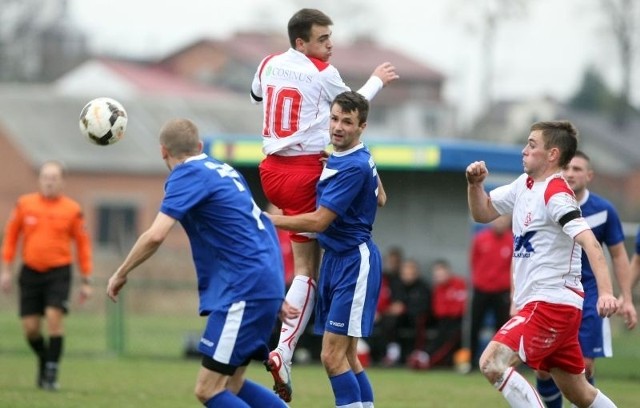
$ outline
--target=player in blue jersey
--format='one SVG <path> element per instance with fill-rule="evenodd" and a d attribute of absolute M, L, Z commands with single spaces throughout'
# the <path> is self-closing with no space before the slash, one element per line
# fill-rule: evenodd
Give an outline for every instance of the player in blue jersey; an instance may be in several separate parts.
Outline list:
<path fill-rule="evenodd" d="M 373 407 L 373 390 L 355 351 L 358 338 L 371 336 L 381 280 L 381 256 L 372 238 L 372 229 L 378 205 L 383 205 L 386 197 L 378 179 L 376 167 L 370 153 L 360 140 L 366 125 L 368 110 L 368 101 L 357 92 L 349 91 L 338 95 L 331 104 L 330 125 L 330 139 L 334 150 L 328 159 L 317 186 L 317 208 L 314 212 L 290 216 L 270 216 L 277 226 L 288 230 L 306 232 L 317 232 L 320 245 L 325 250 L 321 264 L 318 291 L 319 295 L 315 311 L 315 333 L 323 335 L 321 358 L 330 380 L 335 398 L 336 407 Z"/>
<path fill-rule="evenodd" d="M 576 153 L 563 173 L 569 185 L 576 195 L 582 214 L 599 242 L 607 246 L 610 254 L 616 279 L 621 293 L 619 313 L 623 316 L 628 329 L 633 329 L 637 321 L 636 312 L 632 300 L 632 276 L 630 270 L 628 257 L 624 244 L 624 236 L 621 223 L 616 210 L 610 202 L 588 190 L 587 186 L 594 174 L 589 157 L 584 152 L 576 151 Z M 582 276 L 581 280 L 585 294 L 579 336 L 579 340 L 585 364 L 585 374 L 589 383 L 594 384 L 595 358 L 612 356 L 611 334 L 609 318 L 599 317 L 597 310 L 598 288 L 593 272 L 584 251 L 582 257 Z M 537 381 L 537 390 L 548 408 L 562 408 L 562 395 L 550 375 L 544 372 L 538 372 Z"/>
<path fill-rule="evenodd" d="M 245 180 L 234 168 L 202 153 L 202 145 L 196 125 L 185 119 L 176 119 L 169 122 L 159 131 L 162 157 L 170 171 L 159 213 L 149 229 L 140 236 L 124 261 L 109 280 L 106 294 L 114 301 L 125 284 L 129 273 L 154 254 L 176 222 L 181 222 L 189 238 L 198 281 L 200 315 L 207 316 L 207 323 L 199 344 L 199 350 L 203 355 L 195 389 L 196 397 L 207 407 L 287 407 L 275 393 L 243 377 L 250 359 L 265 360 L 269 355 L 268 341 L 279 312 L 285 319 L 297 313 L 283 305 L 284 289 L 282 260 L 275 230 L 271 222 L 256 205 Z"/>

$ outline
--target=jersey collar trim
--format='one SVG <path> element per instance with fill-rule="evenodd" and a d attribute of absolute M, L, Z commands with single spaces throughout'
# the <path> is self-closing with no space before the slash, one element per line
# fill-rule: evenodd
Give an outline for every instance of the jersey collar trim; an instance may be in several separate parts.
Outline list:
<path fill-rule="evenodd" d="M 195 156 L 191 156 L 187 158 L 184 162 L 185 163 L 195 160 L 202 160 L 207 158 L 207 156 L 205 153 L 201 153 L 201 154 Z"/>
<path fill-rule="evenodd" d="M 348 150 L 340 152 L 335 152 L 335 150 L 332 154 L 337 157 L 340 157 L 345 156 L 363 148 L 364 148 L 364 144 L 362 142 Z"/>

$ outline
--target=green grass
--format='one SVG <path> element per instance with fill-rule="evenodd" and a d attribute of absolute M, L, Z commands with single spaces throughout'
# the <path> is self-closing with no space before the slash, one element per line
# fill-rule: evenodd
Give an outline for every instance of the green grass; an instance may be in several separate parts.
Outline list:
<path fill-rule="evenodd" d="M 181 358 L 185 333 L 199 330 L 204 321 L 199 317 L 188 318 L 177 316 L 127 316 L 127 332 L 126 355 L 119 357 L 107 351 L 105 316 L 75 313 L 68 318 L 65 354 L 60 373 L 61 390 L 55 394 L 35 389 L 35 360 L 22 338 L 18 320 L 14 313 L 0 312 L 0 406 L 17 408 L 60 407 L 155 407 L 199 407 L 192 391 L 200 362 Z M 376 392 L 376 408 L 433 407 L 498 407 L 507 405 L 501 396 L 478 374 L 463 375 L 444 370 L 417 372 L 401 369 L 369 368 L 368 373 Z M 616 336 L 614 344 L 616 353 L 615 358 L 598 360 L 598 384 L 620 407 L 636 406 L 640 396 L 640 352 L 638 332 L 621 333 Z M 298 365 L 293 367 L 294 400 L 289 406 L 309 408 L 333 406 L 333 396 L 321 365 Z M 260 364 L 253 364 L 248 373 L 249 377 L 268 386 L 272 379 Z"/>

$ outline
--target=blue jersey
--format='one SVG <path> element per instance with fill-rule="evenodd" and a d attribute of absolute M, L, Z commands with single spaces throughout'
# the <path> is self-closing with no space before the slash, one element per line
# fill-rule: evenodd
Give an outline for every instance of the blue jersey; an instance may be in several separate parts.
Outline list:
<path fill-rule="evenodd" d="M 189 238 L 197 276 L 200 301 L 200 315 L 207 315 L 212 311 L 240 301 L 284 298 L 284 277 L 282 259 L 275 229 L 270 221 L 256 205 L 244 178 L 231 166 L 201 154 L 190 158 L 173 169 L 165 183 L 165 195 L 159 211 L 181 222 Z"/>
<path fill-rule="evenodd" d="M 636 236 L 635 243 L 635 253 L 639 255 L 640 255 L 640 228 L 639 228 Z"/>
<path fill-rule="evenodd" d="M 317 186 L 318 206 L 322 206 L 336 213 L 337 217 L 324 232 L 318 234 L 319 243 L 326 250 L 338 252 L 356 248 L 361 244 L 370 241 L 372 234 L 372 229 L 377 209 L 378 178 L 375 164 L 369 151 L 362 143 L 345 152 L 334 152 L 328 159 Z"/>
<path fill-rule="evenodd" d="M 591 192 L 587 191 L 585 200 L 580 205 L 583 216 L 592 230 L 597 240 L 603 245 L 612 246 L 620 243 L 624 241 L 624 235 L 621 223 L 617 212 L 611 203 L 603 198 Z M 585 303 L 593 303 L 597 302 L 597 283 L 585 252 L 583 250 L 582 257 L 582 282 L 586 295 Z"/>

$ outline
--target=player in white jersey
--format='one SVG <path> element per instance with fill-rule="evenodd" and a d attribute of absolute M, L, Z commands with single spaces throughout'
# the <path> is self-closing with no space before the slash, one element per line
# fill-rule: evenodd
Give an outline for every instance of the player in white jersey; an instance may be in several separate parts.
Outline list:
<path fill-rule="evenodd" d="M 385 203 L 384 192 L 378 188 L 378 177 L 375 164 L 371 155 L 360 139 L 365 128 L 369 106 L 365 98 L 356 92 L 348 91 L 337 96 L 331 106 L 331 142 L 335 150 L 328 159 L 317 188 L 318 194 L 318 206 L 314 212 L 292 216 L 270 216 L 277 227 L 297 231 L 313 231 L 318 233 L 318 240 L 325 251 L 321 265 L 317 305 L 315 309 L 315 333 L 323 335 L 321 357 L 335 397 L 335 406 L 339 408 L 372 408 L 374 400 L 373 389 L 356 353 L 357 339 L 371 336 L 380 289 L 382 273 L 380 253 L 372 238 L 372 230 L 378 205 Z"/>
<path fill-rule="evenodd" d="M 523 165 L 525 173 L 511 183 L 486 193 L 483 185 L 489 171 L 483 161 L 473 162 L 467 167 L 466 172 L 469 207 L 475 221 L 487 223 L 504 214 L 512 214 L 512 227 L 514 235 L 514 302 L 517 312 L 495 335 L 480 358 L 480 368 L 483 374 L 495 388 L 499 390 L 512 407 L 545 407 L 534 387 L 514 369 L 523 362 L 533 369 L 549 372 L 564 395 L 578 407 L 615 407 L 612 401 L 587 381 L 584 375 L 584 364 L 578 338 L 584 294 L 580 280 L 581 262 L 581 247 L 590 262 L 598 287 L 597 309 L 600 316 L 609 317 L 618 309 L 602 247 L 582 216 L 575 196 L 562 176 L 562 169 L 568 165 L 577 148 L 577 129 L 568 121 L 534 122 L 523 152 Z"/>
<path fill-rule="evenodd" d="M 617 211 L 610 202 L 588 190 L 587 185 L 592 180 L 594 172 L 589 157 L 579 149 L 564 170 L 563 174 L 579 202 L 582 214 L 599 242 L 607 247 L 620 293 L 618 314 L 622 315 L 629 330 L 635 327 L 637 320 L 636 310 L 633 304 L 631 285 L 631 275 L 628 256 L 624 244 L 624 234 Z M 609 319 L 601 318 L 597 312 L 597 303 L 598 293 L 597 284 L 588 261 L 582 254 L 581 280 L 585 295 L 582 311 L 582 318 L 579 334 L 579 340 L 585 364 L 585 375 L 590 384 L 595 385 L 595 359 L 601 357 L 612 357 L 611 331 Z M 547 408 L 562 408 L 563 399 L 560 391 L 548 373 L 537 371 L 536 387 Z"/>
<path fill-rule="evenodd" d="M 321 11 L 314 9 L 301 9 L 292 16 L 288 24 L 288 34 L 291 47 L 286 52 L 265 57 L 259 65 L 252 83 L 251 96 L 253 102 L 263 104 L 263 151 L 266 156 L 259 168 L 262 186 L 267 199 L 281 210 L 284 215 L 296 215 L 314 211 L 316 207 L 316 188 L 326 155 L 324 151 L 329 143 L 329 121 L 330 105 L 335 96 L 350 89 L 342 80 L 337 69 L 329 63 L 333 46 L 331 35 L 332 20 Z M 299 319 L 283 324 L 278 346 L 270 355 L 267 367 L 274 378 L 276 392 L 286 401 L 290 401 L 292 392 L 289 369 L 296 344 L 306 327 L 315 303 L 317 274 L 320 255 L 319 247 L 314 237 L 308 234 L 291 232 L 291 236 L 294 259 L 294 277 L 285 300 L 301 312 Z M 378 65 L 370 78 L 358 92 L 370 101 L 386 85 L 399 77 L 389 62 Z"/>

